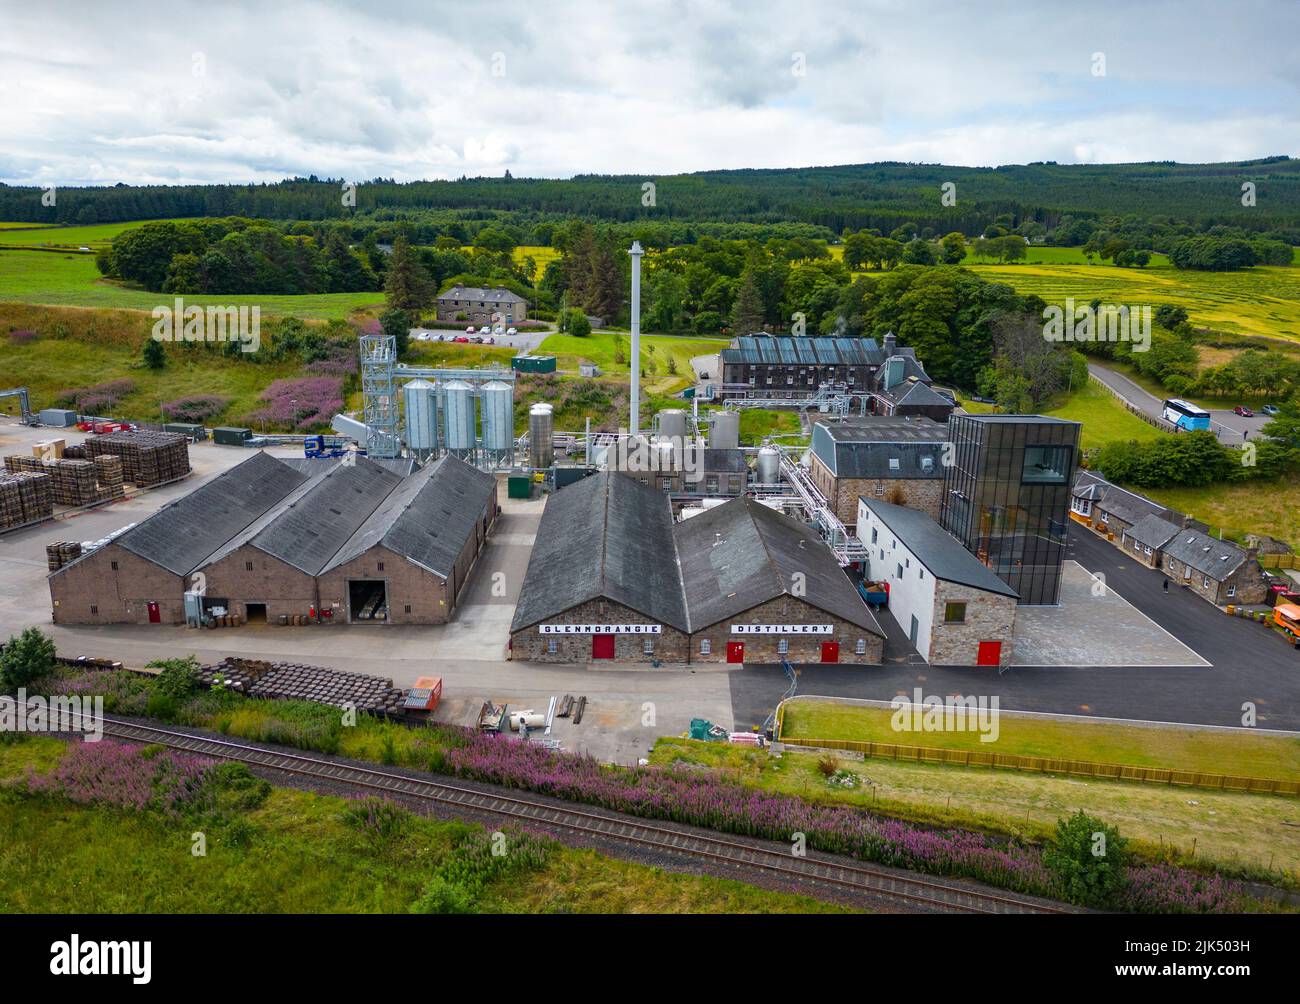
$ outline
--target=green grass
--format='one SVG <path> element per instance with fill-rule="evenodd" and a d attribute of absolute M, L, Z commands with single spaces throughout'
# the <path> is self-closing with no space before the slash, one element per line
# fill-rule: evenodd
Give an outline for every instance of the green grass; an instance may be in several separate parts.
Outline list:
<path fill-rule="evenodd" d="M 77 226 L 29 224 L 0 224 L 0 229 L 6 230 L 0 244 L 13 245 L 70 247 L 74 249 L 85 245 L 95 250 L 110 243 L 119 234 L 127 230 L 137 228 L 147 222 L 179 222 L 178 218 L 171 220 L 132 221 L 104 224 Z M 9 228 L 24 228 L 35 227 L 39 229 L 9 232 Z"/>
<path fill-rule="evenodd" d="M 854 740 L 1043 757 L 1052 757 L 1145 767 L 1154 767 L 1300 781 L 1300 738 L 1242 732 L 1057 720 L 1000 714 L 998 741 L 984 744 L 976 732 L 900 732 L 891 727 L 893 710 L 825 701 L 793 701 L 785 704 L 783 737 Z"/>
<path fill-rule="evenodd" d="M 1046 411 L 1050 416 L 1082 422 L 1081 445 L 1083 449 L 1097 448 L 1112 442 L 1133 440 L 1150 441 L 1166 434 L 1131 413 L 1112 395 L 1089 379 L 1085 386 L 1074 391 L 1064 404 Z"/>
<path fill-rule="evenodd" d="M 1189 857 L 1194 845 L 1197 859 L 1235 872 L 1271 869 L 1289 874 L 1290 883 L 1300 882 L 1300 827 L 1295 826 L 1295 801 L 1271 796 L 1199 791 L 1113 781 L 1084 781 L 1077 778 L 878 759 L 854 760 L 850 754 L 838 754 L 839 765 L 865 779 L 854 789 L 829 785 L 816 766 L 822 754 L 788 749 L 778 757 L 747 748 L 677 739 L 660 739 L 649 759 L 663 766 L 679 760 L 723 770 L 746 785 L 826 802 L 864 808 L 889 816 L 928 823 L 984 829 L 1040 842 L 1050 836 L 1057 820 L 1081 809 L 1117 826 L 1125 837 L 1142 843 L 1140 850 L 1152 857 L 1165 857 L 1173 851 Z"/>
<path fill-rule="evenodd" d="M 410 815 L 399 832 L 384 838 L 369 835 L 347 821 L 345 799 L 275 787 L 258 808 L 239 810 L 243 840 L 234 840 L 228 827 L 210 827 L 205 857 L 191 854 L 191 825 L 181 825 L 150 814 L 129 814 L 110 807 L 75 805 L 56 798 L 0 794 L 0 910 L 10 913 L 45 912 L 110 913 L 399 913 L 408 911 L 437 871 L 467 852 L 465 841 L 481 828 Z M 807 897 L 763 891 L 729 880 L 667 873 L 643 865 L 605 858 L 591 851 L 556 846 L 539 868 L 490 882 L 472 905 L 476 913 L 522 912 L 845 912 Z M 54 765 L 64 744 L 40 738 L 0 746 L 0 778 L 13 783 L 31 766 L 41 771 Z"/>
<path fill-rule="evenodd" d="M 646 373 L 641 385 L 649 393 L 670 393 L 684 388 L 695 382 L 690 361 L 693 356 L 716 352 L 730 344 L 726 339 L 681 337 L 662 335 L 644 335 L 641 339 L 642 365 Z M 596 362 L 604 373 L 626 379 L 629 374 L 630 337 L 625 333 L 618 335 L 603 330 L 585 337 L 557 334 L 548 336 L 536 350 L 536 354 L 555 354 L 558 369 L 576 374 L 581 360 Z M 622 338 L 624 362 L 616 363 L 615 337 Z M 668 372 L 668 358 L 675 360 L 677 372 L 674 376 Z M 649 366 L 651 359 L 657 370 L 652 373 Z"/>
<path fill-rule="evenodd" d="M 1210 526 L 1210 531 L 1241 542 L 1250 533 L 1269 535 L 1287 541 L 1300 550 L 1300 474 L 1293 474 L 1272 482 L 1218 483 L 1203 487 L 1180 487 L 1141 489 L 1142 493 L 1162 504 L 1181 511 Z"/>
<path fill-rule="evenodd" d="M 148 311 L 159 305 L 170 306 L 174 299 L 171 295 L 130 288 L 100 276 L 92 255 L 31 250 L 0 250 L 0 301 L 87 307 L 120 308 Z M 259 306 L 265 316 L 292 315 L 307 319 L 345 319 L 355 312 L 383 307 L 383 292 L 243 296 L 189 295 L 183 297 L 187 305 Z"/>

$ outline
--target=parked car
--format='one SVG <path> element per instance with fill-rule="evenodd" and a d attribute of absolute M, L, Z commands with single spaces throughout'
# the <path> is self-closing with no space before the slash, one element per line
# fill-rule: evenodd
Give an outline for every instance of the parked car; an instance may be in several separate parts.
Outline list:
<path fill-rule="evenodd" d="M 470 338 L 463 336 L 459 336 L 454 339 L 454 343 L 468 343 Z"/>
<path fill-rule="evenodd" d="M 1272 416 L 1280 414 L 1280 409 L 1275 405 L 1267 404 L 1262 407 L 1261 411 L 1265 414 Z"/>
<path fill-rule="evenodd" d="M 509 327 L 505 333 L 510 336 L 513 336 L 517 334 L 517 329 L 513 327 Z"/>
<path fill-rule="evenodd" d="M 1249 407 L 1242 405 L 1237 405 L 1233 410 L 1236 415 L 1246 417 L 1254 417 L 1254 412 Z"/>
<path fill-rule="evenodd" d="M 493 337 L 489 337 L 484 340 L 484 344 L 491 345 L 495 344 Z"/>
<path fill-rule="evenodd" d="M 469 339 L 469 343 L 480 344 L 483 342 L 483 338 L 478 336 L 474 336 Z"/>
<path fill-rule="evenodd" d="M 465 329 L 466 334 L 475 334 L 475 327 L 471 325 Z"/>

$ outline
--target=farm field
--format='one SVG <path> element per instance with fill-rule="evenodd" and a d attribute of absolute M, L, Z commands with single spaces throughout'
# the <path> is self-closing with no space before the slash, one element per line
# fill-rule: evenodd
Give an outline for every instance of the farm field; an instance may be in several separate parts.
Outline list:
<path fill-rule="evenodd" d="M 482 828 L 403 813 L 402 822 L 383 833 L 364 828 L 348 813 L 350 800 L 274 787 L 259 805 L 228 808 L 229 818 L 203 827 L 210 831 L 206 856 L 193 856 L 186 826 L 184 840 L 174 822 L 156 815 L 74 803 L 49 796 L 24 797 L 2 791 L 32 768 L 41 773 L 57 764 L 65 744 L 42 737 L 0 745 L 0 908 L 8 912 L 75 912 L 400 913 L 416 910 L 424 890 L 445 870 L 456 875 L 455 861 L 474 858 L 482 839 Z M 702 912 L 848 912 L 807 897 L 761 890 L 734 881 L 677 874 L 556 844 L 541 864 L 491 880 L 467 906 L 474 913 L 520 913 L 519 885 L 527 886 L 527 912 Z"/>
<path fill-rule="evenodd" d="M 1045 415 L 1082 422 L 1081 445 L 1084 450 L 1102 447 L 1112 442 L 1135 440 L 1142 442 L 1155 439 L 1166 434 L 1129 412 L 1115 397 L 1090 380 L 1083 388 L 1075 390 L 1062 405 L 1046 410 Z"/>
<path fill-rule="evenodd" d="M 1300 551 L 1300 475 L 1294 474 L 1272 482 L 1264 481 L 1213 485 L 1206 487 L 1177 487 L 1139 490 L 1154 500 L 1188 514 L 1209 525 L 1213 535 L 1219 534 L 1241 542 L 1250 533 L 1266 534 L 1287 541 Z"/>
<path fill-rule="evenodd" d="M 717 768 L 756 788 L 867 809 L 877 813 L 937 824 L 983 828 L 1043 840 L 1052 833 L 1056 820 L 1082 809 L 1116 826 L 1125 837 L 1141 842 L 1154 853 L 1173 848 L 1222 865 L 1289 872 L 1293 880 L 1300 877 L 1300 831 L 1293 824 L 1295 800 L 1272 796 L 1179 789 L 1169 787 L 878 759 L 855 760 L 849 755 L 838 755 L 838 766 L 858 775 L 862 780 L 854 789 L 830 784 L 817 767 L 821 754 L 787 749 L 778 757 L 739 747 L 672 738 L 658 740 L 650 759 L 659 766 L 679 761 Z"/>
<path fill-rule="evenodd" d="M 784 705 L 782 737 L 854 740 L 1043 757 L 1055 757 L 1143 767 L 1154 767 L 1300 781 L 1300 738 L 1262 734 L 1245 730 L 1215 730 L 1157 726 L 1125 725 L 1075 720 L 1066 721 L 1001 713 L 997 743 L 981 743 L 978 733 L 953 731 L 920 733 L 895 731 L 891 724 L 893 709 L 834 702 L 793 700 Z"/>
<path fill-rule="evenodd" d="M 104 279 L 98 272 L 92 255 L 31 250 L 0 250 L 0 301 L 86 307 L 125 308 L 148 311 L 161 304 L 171 305 L 172 295 L 128 288 Z M 241 296 L 195 295 L 183 297 L 187 304 L 233 306 L 258 305 L 265 316 L 291 315 L 306 319 L 345 319 L 355 312 L 381 307 L 384 301 L 383 292 Z"/>
<path fill-rule="evenodd" d="M 96 250 L 110 243 L 118 234 L 141 225 L 146 222 L 177 222 L 180 218 L 169 220 L 132 221 L 80 226 L 71 226 L 18 223 L 0 223 L 0 230 L 6 231 L 0 239 L 0 244 L 9 245 L 45 246 L 78 248 L 84 245 Z"/>
<path fill-rule="evenodd" d="M 987 280 L 1007 283 L 1019 292 L 1037 294 L 1049 303 L 1061 304 L 1070 296 L 1080 305 L 1096 299 L 1112 304 L 1157 306 L 1166 303 L 1186 307 L 1192 325 L 1300 342 L 1300 269 L 1288 266 L 1263 266 L 1232 272 L 1205 272 L 1181 270 L 1154 264 L 1139 270 L 1100 265 L 1052 263 L 1006 265 L 967 263 L 967 267 Z"/>

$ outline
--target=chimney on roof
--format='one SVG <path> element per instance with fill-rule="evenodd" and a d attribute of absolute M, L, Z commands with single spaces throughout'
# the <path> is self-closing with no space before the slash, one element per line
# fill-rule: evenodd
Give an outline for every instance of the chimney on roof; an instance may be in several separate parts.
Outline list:
<path fill-rule="evenodd" d="M 893 355 L 896 349 L 896 335 L 891 331 L 884 336 L 883 343 L 883 350 L 886 357 Z"/>
<path fill-rule="evenodd" d="M 1191 527 L 1194 521 L 1192 515 L 1183 515 L 1180 525 L 1182 529 L 1187 529 Z"/>

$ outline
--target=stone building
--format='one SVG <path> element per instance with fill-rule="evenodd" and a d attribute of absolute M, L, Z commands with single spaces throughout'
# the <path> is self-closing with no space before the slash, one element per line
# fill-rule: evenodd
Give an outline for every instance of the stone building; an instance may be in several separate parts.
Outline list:
<path fill-rule="evenodd" d="M 1258 604 L 1267 601 L 1268 586 L 1254 549 L 1244 550 L 1232 542 L 1219 540 L 1195 529 L 1180 527 L 1175 535 L 1162 549 L 1161 569 L 1168 578 L 1186 586 L 1198 595 L 1216 605 L 1239 604 Z"/>
<path fill-rule="evenodd" d="M 933 665 L 1010 665 L 1018 594 L 924 513 L 867 497 L 861 498 L 857 533 L 869 552 L 867 573 L 872 580 L 888 582 L 888 610 L 923 658 Z"/>
<path fill-rule="evenodd" d="M 810 460 L 810 476 L 845 526 L 852 527 L 857 520 L 859 496 L 866 496 L 924 511 L 937 520 L 942 502 L 944 445 L 947 440 L 947 426 L 923 417 L 869 417 L 838 422 L 820 420 L 814 427 Z"/>
<path fill-rule="evenodd" d="M 527 315 L 527 301 L 509 289 L 466 287 L 458 285 L 449 289 L 437 297 L 437 320 L 442 321 L 456 321 L 463 320 L 468 324 L 480 324 L 501 323 L 509 325 L 524 321 Z"/>

